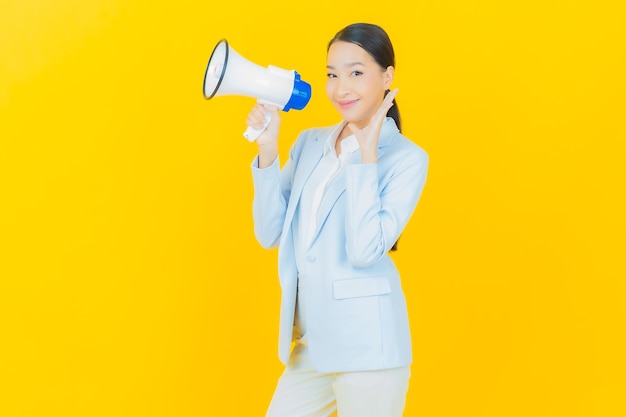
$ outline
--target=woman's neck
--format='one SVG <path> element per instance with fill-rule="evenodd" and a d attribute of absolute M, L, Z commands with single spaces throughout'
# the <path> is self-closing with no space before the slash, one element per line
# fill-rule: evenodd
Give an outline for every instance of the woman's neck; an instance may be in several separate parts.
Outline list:
<path fill-rule="evenodd" d="M 341 152 L 341 142 L 346 138 L 352 135 L 352 132 L 348 126 L 347 122 L 340 132 L 337 138 L 335 143 L 335 147 L 336 155 L 339 156 Z"/>

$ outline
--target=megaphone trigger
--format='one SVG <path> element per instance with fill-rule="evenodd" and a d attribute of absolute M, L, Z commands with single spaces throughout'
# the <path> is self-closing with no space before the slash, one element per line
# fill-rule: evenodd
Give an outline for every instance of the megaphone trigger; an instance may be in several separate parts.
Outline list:
<path fill-rule="evenodd" d="M 249 126 L 246 130 L 243 135 L 248 141 L 253 142 L 254 142 L 269 125 L 271 121 L 271 114 L 267 111 L 264 116 L 265 120 L 263 125 L 262 128 L 258 129 L 253 128 Z"/>

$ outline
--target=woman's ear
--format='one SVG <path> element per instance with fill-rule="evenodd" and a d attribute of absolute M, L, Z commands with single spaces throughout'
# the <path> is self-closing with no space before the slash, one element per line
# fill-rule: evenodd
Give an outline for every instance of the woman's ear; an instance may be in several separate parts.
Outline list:
<path fill-rule="evenodd" d="M 385 71 L 383 75 L 384 76 L 385 90 L 390 89 L 390 87 L 393 81 L 395 70 L 396 69 L 392 66 L 388 66 Z"/>

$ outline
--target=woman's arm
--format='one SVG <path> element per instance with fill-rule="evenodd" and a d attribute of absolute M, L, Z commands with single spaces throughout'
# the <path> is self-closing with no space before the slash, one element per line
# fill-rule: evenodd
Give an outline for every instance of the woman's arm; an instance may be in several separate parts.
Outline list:
<path fill-rule="evenodd" d="M 428 156 L 421 148 L 408 148 L 400 151 L 402 158 L 395 162 L 391 172 L 386 174 L 384 180 L 379 177 L 379 164 L 355 164 L 347 167 L 346 248 L 349 260 L 354 266 L 365 267 L 381 259 L 390 249 L 399 237 L 416 207 L 426 180 Z M 386 155 L 386 159 L 392 156 Z"/>

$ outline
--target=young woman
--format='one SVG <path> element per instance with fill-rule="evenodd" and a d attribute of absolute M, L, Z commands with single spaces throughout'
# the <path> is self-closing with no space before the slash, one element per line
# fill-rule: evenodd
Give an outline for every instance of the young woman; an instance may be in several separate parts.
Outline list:
<path fill-rule="evenodd" d="M 291 148 L 288 160 L 281 169 L 278 154 L 280 115 L 274 106 L 256 105 L 248 115 L 247 125 L 259 129 L 263 124 L 266 112 L 271 113 L 271 124 L 257 140 L 258 154 L 252 165 L 254 192 L 253 210 L 255 235 L 264 248 L 278 247 L 278 271 L 282 291 L 279 333 L 279 357 L 286 367 L 279 380 L 267 413 L 267 417 L 322 417 L 337 412 L 340 417 L 400 417 L 404 409 L 412 358 L 408 314 L 398 271 L 388 253 L 393 248 L 416 207 L 426 180 L 428 157 L 425 151 L 401 134 L 399 113 L 395 101 L 396 89 L 390 91 L 395 69 L 394 49 L 386 32 L 375 24 L 357 23 L 340 30 L 328 44 L 326 94 L 343 120 L 334 126 L 303 130 Z"/>

